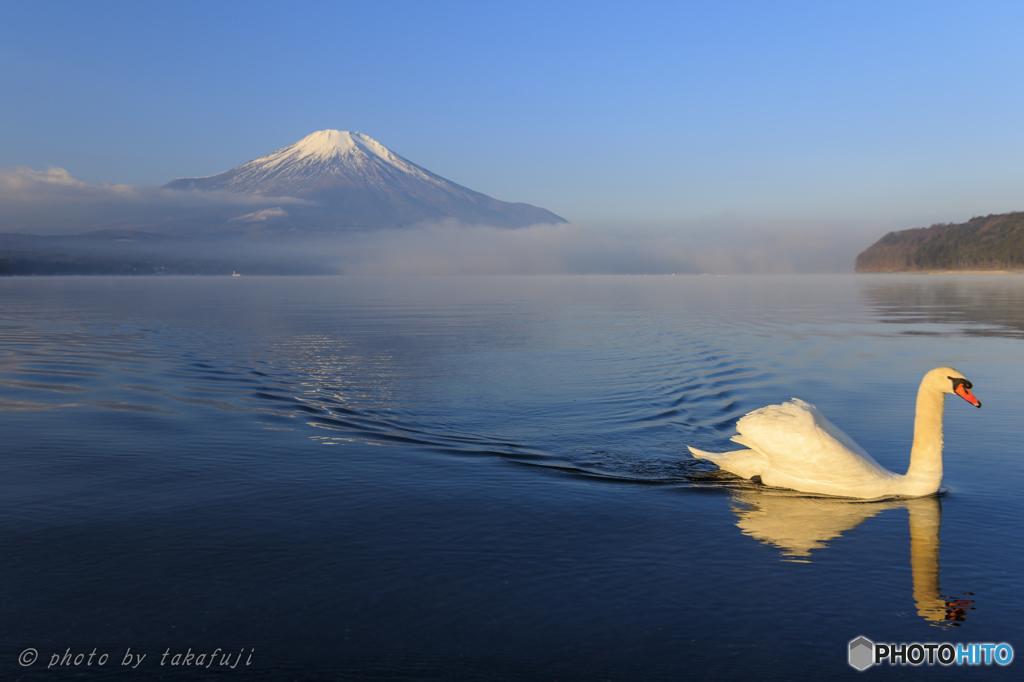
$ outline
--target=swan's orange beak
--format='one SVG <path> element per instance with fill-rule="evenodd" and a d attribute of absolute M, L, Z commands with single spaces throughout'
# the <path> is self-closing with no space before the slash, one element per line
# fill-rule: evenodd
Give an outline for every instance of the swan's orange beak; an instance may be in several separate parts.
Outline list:
<path fill-rule="evenodd" d="M 981 407 L 981 403 L 971 392 L 965 383 L 959 383 L 955 389 L 955 393 L 973 405 L 979 408 Z"/>

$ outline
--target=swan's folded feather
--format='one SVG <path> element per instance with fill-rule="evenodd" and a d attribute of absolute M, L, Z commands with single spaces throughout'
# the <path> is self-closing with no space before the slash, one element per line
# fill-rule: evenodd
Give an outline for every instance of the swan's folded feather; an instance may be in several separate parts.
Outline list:
<path fill-rule="evenodd" d="M 846 434 L 830 422 L 812 405 L 795 398 L 790 402 L 765 407 L 747 414 L 737 424 L 738 435 L 731 439 L 764 455 L 780 481 L 810 480 L 827 485 L 834 484 L 850 485 L 862 481 L 892 476 Z M 763 478 L 764 482 L 773 485 L 780 485 Z"/>

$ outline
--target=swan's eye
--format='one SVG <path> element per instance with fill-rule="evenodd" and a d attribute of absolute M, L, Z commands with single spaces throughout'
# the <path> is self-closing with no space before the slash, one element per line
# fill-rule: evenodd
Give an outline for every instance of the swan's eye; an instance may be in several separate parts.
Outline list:
<path fill-rule="evenodd" d="M 956 377 L 948 377 L 952 381 L 952 385 L 954 392 L 962 384 L 968 389 L 973 388 L 973 384 L 968 380 L 963 378 L 954 378 Z"/>

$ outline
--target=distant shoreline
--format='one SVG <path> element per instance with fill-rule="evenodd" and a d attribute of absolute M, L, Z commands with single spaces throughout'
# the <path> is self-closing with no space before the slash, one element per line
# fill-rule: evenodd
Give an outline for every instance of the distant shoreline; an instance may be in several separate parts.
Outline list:
<path fill-rule="evenodd" d="M 966 274 L 1007 275 L 1024 274 L 1024 269 L 1003 270 L 938 270 L 854 270 L 855 274 L 910 274 L 929 275 L 952 274 Z"/>

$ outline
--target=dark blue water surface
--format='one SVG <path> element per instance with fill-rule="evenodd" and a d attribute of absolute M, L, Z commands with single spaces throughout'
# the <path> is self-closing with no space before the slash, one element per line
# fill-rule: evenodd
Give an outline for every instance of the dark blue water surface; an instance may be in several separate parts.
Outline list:
<path fill-rule="evenodd" d="M 1018 677 L 1024 659 L 1005 666 L 880 666 L 859 674 L 847 664 L 847 642 L 862 635 L 876 642 L 1008 643 L 1021 648 L 1024 465 L 1021 412 L 1024 371 L 1024 276 L 774 276 L 770 277 L 250 278 L 11 278 L 0 280 L 0 566 L 0 679 L 588 680 L 791 679 L 834 677 Z M 795 396 L 813 403 L 887 467 L 902 472 L 907 467 L 917 383 L 929 368 L 953 365 L 972 380 L 984 409 L 947 400 L 944 497 L 864 503 L 802 496 L 739 481 L 690 456 L 685 445 L 723 450 L 739 416 Z M 32 666 L 18 663 L 27 648 L 38 652 Z"/>

